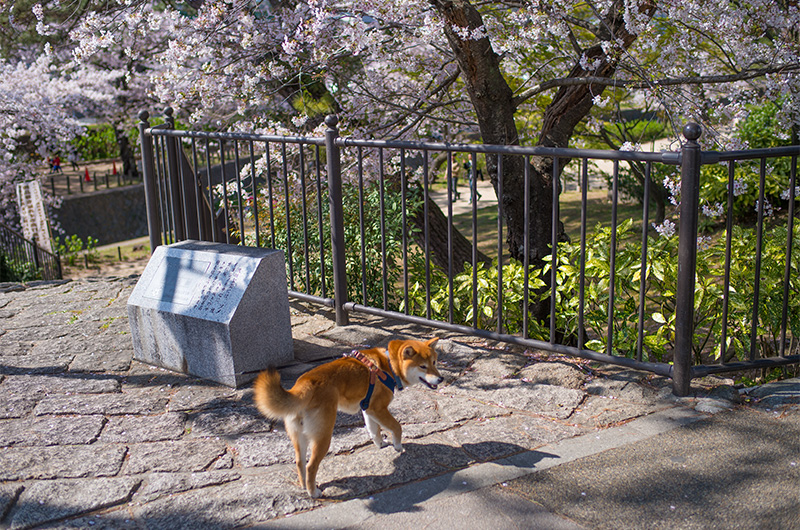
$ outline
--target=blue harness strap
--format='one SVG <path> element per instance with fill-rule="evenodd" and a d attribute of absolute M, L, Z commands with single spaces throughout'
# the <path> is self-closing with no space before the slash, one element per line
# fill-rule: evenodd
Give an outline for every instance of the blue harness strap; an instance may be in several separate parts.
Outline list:
<path fill-rule="evenodd" d="M 344 354 L 345 357 L 349 357 L 358 360 L 367 367 L 370 373 L 370 377 L 368 389 L 365 397 L 360 402 L 360 408 L 365 411 L 368 407 L 374 390 L 376 379 L 379 379 L 393 394 L 395 389 L 402 390 L 403 388 L 401 380 L 392 372 L 390 373 L 380 369 L 374 362 L 359 351 L 353 350 L 352 352 Z"/>

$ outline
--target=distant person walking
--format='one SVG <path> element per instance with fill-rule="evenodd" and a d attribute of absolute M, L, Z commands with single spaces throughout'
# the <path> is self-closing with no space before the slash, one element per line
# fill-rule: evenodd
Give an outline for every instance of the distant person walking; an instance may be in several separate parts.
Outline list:
<path fill-rule="evenodd" d="M 70 162 L 72 170 L 77 171 L 79 170 L 78 161 L 78 156 L 76 152 L 75 151 L 71 151 L 68 156 L 67 160 Z"/>
<path fill-rule="evenodd" d="M 52 165 L 52 172 L 57 173 L 63 173 L 63 171 L 61 168 L 61 161 L 60 157 L 57 155 L 53 158 Z"/>

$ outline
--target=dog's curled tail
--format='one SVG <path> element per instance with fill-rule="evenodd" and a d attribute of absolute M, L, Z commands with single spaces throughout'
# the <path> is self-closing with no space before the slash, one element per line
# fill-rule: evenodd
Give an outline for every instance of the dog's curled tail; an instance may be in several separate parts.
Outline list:
<path fill-rule="evenodd" d="M 254 384 L 254 400 L 258 409 L 264 416 L 274 419 L 279 419 L 297 413 L 302 406 L 301 400 L 281 386 L 279 373 L 274 369 L 269 369 L 260 373 L 257 377 Z"/>

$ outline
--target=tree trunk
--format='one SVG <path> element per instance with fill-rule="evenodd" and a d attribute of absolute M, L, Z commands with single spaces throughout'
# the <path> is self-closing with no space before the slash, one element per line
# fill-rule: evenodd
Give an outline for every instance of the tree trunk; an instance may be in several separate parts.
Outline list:
<path fill-rule="evenodd" d="M 488 37 L 464 40 L 454 31 L 454 27 L 476 30 L 483 27 L 482 16 L 468 0 L 429 0 L 442 18 L 445 35 L 454 53 L 477 117 L 483 141 L 490 144 L 519 145 L 515 121 L 517 106 L 511 89 L 502 75 L 499 56 L 493 50 Z M 540 265 L 542 258 L 551 252 L 552 230 L 552 208 L 553 184 L 557 185 L 561 170 L 566 164 L 560 164 L 554 174 L 554 162 L 552 158 L 532 157 L 528 166 L 529 190 L 528 199 L 527 252 L 531 265 Z M 587 116 L 593 104 L 593 98 L 604 91 L 605 86 L 587 84 L 561 87 L 544 113 L 538 145 L 549 147 L 567 147 L 577 124 Z M 518 156 L 505 156 L 502 161 L 503 193 L 501 198 L 507 229 L 507 242 L 511 256 L 521 261 L 525 258 L 525 160 Z M 616 70 L 617 60 L 612 56 L 607 56 L 599 43 L 585 51 L 586 64 L 593 64 L 596 59 L 602 59 L 599 65 L 591 70 L 584 69 L 578 62 L 566 77 L 611 77 Z M 626 31 L 623 16 L 623 1 L 617 0 L 601 23 L 611 37 L 627 50 L 636 37 Z M 487 156 L 487 168 L 496 191 L 498 180 L 498 157 Z M 534 311 L 537 318 L 545 321 L 549 316 L 546 304 L 538 304 Z M 652 15 L 654 4 L 646 3 L 642 8 Z M 558 224 L 559 240 L 564 238 L 563 225 Z"/>
<path fill-rule="evenodd" d="M 139 175 L 133 150 L 131 148 L 128 136 L 119 126 L 115 124 L 114 129 L 115 134 L 119 149 L 119 153 L 122 163 L 122 174 L 131 179 L 138 179 Z"/>
<path fill-rule="evenodd" d="M 425 224 L 427 220 L 428 236 L 428 247 L 430 251 L 431 261 L 443 271 L 449 274 L 451 263 L 453 273 L 457 274 L 463 271 L 465 264 L 472 264 L 472 242 L 452 226 L 447 217 L 431 198 L 427 196 L 427 219 L 425 217 L 425 211 L 422 207 L 411 219 L 417 229 L 414 234 L 415 241 L 420 248 L 425 249 Z M 478 262 L 492 263 L 490 258 L 478 250 L 476 258 Z M 447 236 L 450 229 L 452 229 L 450 237 Z"/>

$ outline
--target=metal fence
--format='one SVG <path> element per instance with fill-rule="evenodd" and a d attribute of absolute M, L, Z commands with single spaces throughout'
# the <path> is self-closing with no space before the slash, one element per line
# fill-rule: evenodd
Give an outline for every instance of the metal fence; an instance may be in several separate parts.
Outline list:
<path fill-rule="evenodd" d="M 688 124 L 681 152 L 638 152 L 365 140 L 339 137 L 336 117 L 328 117 L 325 138 L 175 131 L 171 108 L 166 110 L 164 125 L 149 127 L 149 113 L 140 113 L 140 133 L 151 248 L 187 238 L 277 248 L 285 252 L 290 296 L 335 308 L 337 325 L 347 324 L 349 312 L 368 313 L 538 349 L 640 369 L 671 377 L 675 395 L 687 395 L 691 379 L 710 374 L 779 366 L 800 362 L 796 337 L 800 337 L 800 305 L 793 302 L 800 287 L 800 260 L 794 250 L 797 147 L 729 152 L 701 151 L 699 126 Z M 503 166 L 517 158 L 527 168 L 533 158 L 553 160 L 551 254 L 538 263 L 530 263 L 526 229 L 521 263 L 508 257 Z M 727 223 L 708 244 L 700 233 L 700 179 L 702 167 L 727 174 L 721 216 Z M 672 173 L 680 175 L 678 235 L 672 236 L 653 230 L 652 181 Z M 475 199 L 466 214 L 453 213 L 456 175 L 468 177 L 466 192 L 477 192 L 477 172 L 491 159 L 496 171 L 497 206 L 483 209 Z M 599 226 L 589 226 L 594 209 L 588 184 L 598 165 L 608 165 L 608 217 Z M 752 172 L 758 182 L 756 209 L 742 227 L 733 223 L 742 173 Z M 788 179 L 784 215 L 770 216 L 768 175 L 779 164 Z M 573 197 L 579 204 L 568 243 L 559 230 L 566 183 L 578 185 Z M 643 177 L 640 201 L 624 200 L 622 183 L 630 180 L 634 166 Z M 549 318 L 533 318 L 532 306 L 549 303 Z M 528 169 L 517 192 L 530 197 Z"/>
<path fill-rule="evenodd" d="M 0 277 L 7 277 L 16 281 L 27 279 L 32 279 L 54 280 L 62 278 L 62 270 L 59 257 L 40 247 L 3 223 L 0 223 L 0 268 L 4 270 Z"/>

